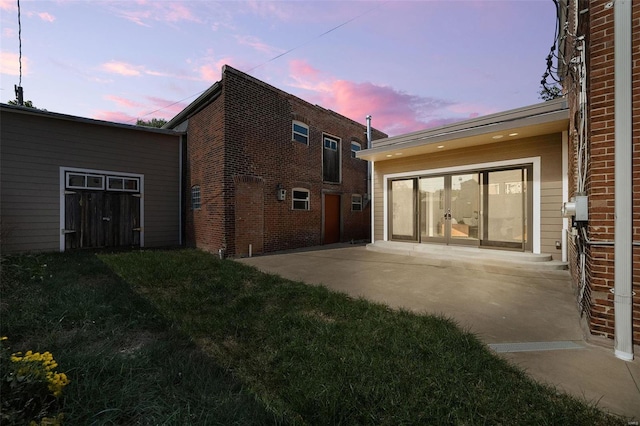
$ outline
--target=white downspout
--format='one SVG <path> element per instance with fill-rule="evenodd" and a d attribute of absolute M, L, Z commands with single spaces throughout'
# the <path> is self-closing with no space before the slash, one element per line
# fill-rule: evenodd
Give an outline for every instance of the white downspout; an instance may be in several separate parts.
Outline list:
<path fill-rule="evenodd" d="M 371 211 L 370 219 L 371 223 L 371 243 L 375 243 L 374 228 L 375 230 L 374 217 L 373 194 L 372 179 L 372 161 L 367 161 L 367 202 L 369 203 Z M 366 119 L 366 129 L 367 145 L 367 149 L 371 149 L 372 145 L 371 142 L 372 138 L 371 131 L 371 122 L 372 116 L 367 114 Z"/>
<path fill-rule="evenodd" d="M 632 0 L 617 0 L 614 4 L 614 73 L 615 99 L 614 103 L 615 147 L 615 264 L 614 269 L 615 357 L 629 361 L 634 359 L 633 348 L 632 302 L 633 270 L 633 198 L 632 169 L 633 149 L 631 129 L 632 119 L 632 49 L 631 45 L 632 37 L 631 25 L 632 19 Z"/>

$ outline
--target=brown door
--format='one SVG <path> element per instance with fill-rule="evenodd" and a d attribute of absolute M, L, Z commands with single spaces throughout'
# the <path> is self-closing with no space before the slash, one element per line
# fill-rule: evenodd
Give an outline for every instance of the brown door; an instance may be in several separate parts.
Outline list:
<path fill-rule="evenodd" d="M 323 243 L 326 244 L 336 243 L 340 241 L 340 195 L 330 194 L 324 194 L 324 238 Z"/>
<path fill-rule="evenodd" d="M 65 217 L 66 241 L 65 245 L 67 249 L 130 246 L 136 246 L 140 244 L 140 198 L 134 194 L 124 193 L 112 193 L 100 191 L 78 191 L 65 194 Z"/>

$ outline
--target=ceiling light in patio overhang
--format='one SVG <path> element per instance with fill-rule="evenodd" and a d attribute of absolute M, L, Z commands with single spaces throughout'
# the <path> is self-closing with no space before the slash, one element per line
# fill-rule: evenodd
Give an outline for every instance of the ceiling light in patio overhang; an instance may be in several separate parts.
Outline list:
<path fill-rule="evenodd" d="M 510 133 L 509 136 L 511 137 L 516 136 L 520 133 L 515 132 L 514 133 Z"/>
<path fill-rule="evenodd" d="M 441 149 L 445 147 L 444 145 L 441 145 L 437 146 L 437 149 Z"/>
<path fill-rule="evenodd" d="M 402 152 L 398 152 L 400 153 L 395 153 L 396 156 L 399 156 L 403 154 Z"/>
<path fill-rule="evenodd" d="M 499 139 L 503 138 L 504 135 L 496 135 L 491 138 L 495 139 Z"/>
<path fill-rule="evenodd" d="M 387 154 L 386 157 L 388 158 L 393 156 L 391 154 Z"/>

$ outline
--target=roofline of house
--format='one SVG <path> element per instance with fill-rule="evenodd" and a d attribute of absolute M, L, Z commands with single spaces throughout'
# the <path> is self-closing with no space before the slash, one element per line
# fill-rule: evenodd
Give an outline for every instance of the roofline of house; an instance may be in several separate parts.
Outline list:
<path fill-rule="evenodd" d="M 27 115 L 34 115 L 54 119 L 101 126 L 131 130 L 148 132 L 176 136 L 182 135 L 183 133 L 174 130 L 127 124 L 94 119 L 66 114 L 53 112 L 39 109 L 22 106 L 0 103 L 0 111 L 5 112 L 9 112 Z"/>
<path fill-rule="evenodd" d="M 377 154 L 402 148 L 406 148 L 442 142 L 448 140 L 474 136 L 521 126 L 541 124 L 562 120 L 568 120 L 569 116 L 568 105 L 566 98 L 560 98 L 554 100 L 476 118 L 438 127 L 373 141 L 373 147 L 358 152 L 358 158 L 367 158 Z"/>
<path fill-rule="evenodd" d="M 175 128 L 195 114 L 200 111 L 217 98 L 220 94 L 222 90 L 222 79 L 221 79 L 204 92 L 195 100 L 162 127 L 165 128 Z M 344 116 L 336 112 L 316 104 L 315 105 L 287 92 L 258 79 L 252 76 L 225 64 L 222 68 L 222 75 L 228 72 L 255 83 L 270 90 L 277 92 L 284 96 L 294 98 L 312 107 L 334 115 L 342 119 L 350 121 L 355 124 L 366 127 L 366 125 Z M 375 128 L 373 129 L 383 134 L 385 133 Z"/>
<path fill-rule="evenodd" d="M 173 129 L 201 110 L 218 97 L 222 89 L 221 81 L 216 82 L 206 90 L 173 118 L 166 123 L 162 128 L 169 129 Z"/>

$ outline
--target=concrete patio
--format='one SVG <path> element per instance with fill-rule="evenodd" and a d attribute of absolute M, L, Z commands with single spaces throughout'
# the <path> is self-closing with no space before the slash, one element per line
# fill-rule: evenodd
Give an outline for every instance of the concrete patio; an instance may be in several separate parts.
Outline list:
<path fill-rule="evenodd" d="M 482 262 L 482 251 L 470 262 L 443 261 L 434 255 L 427 257 L 392 254 L 369 250 L 365 247 L 341 244 L 242 259 L 238 261 L 287 278 L 313 284 L 321 284 L 331 289 L 398 308 L 405 308 L 419 313 L 442 314 L 455 320 L 461 327 L 474 333 L 497 352 L 525 370 L 536 380 L 548 383 L 613 413 L 640 420 L 640 363 L 637 358 L 630 363 L 615 358 L 609 339 L 586 338 L 580 323 L 580 318 L 567 270 L 527 269 L 499 266 L 494 262 Z"/>

